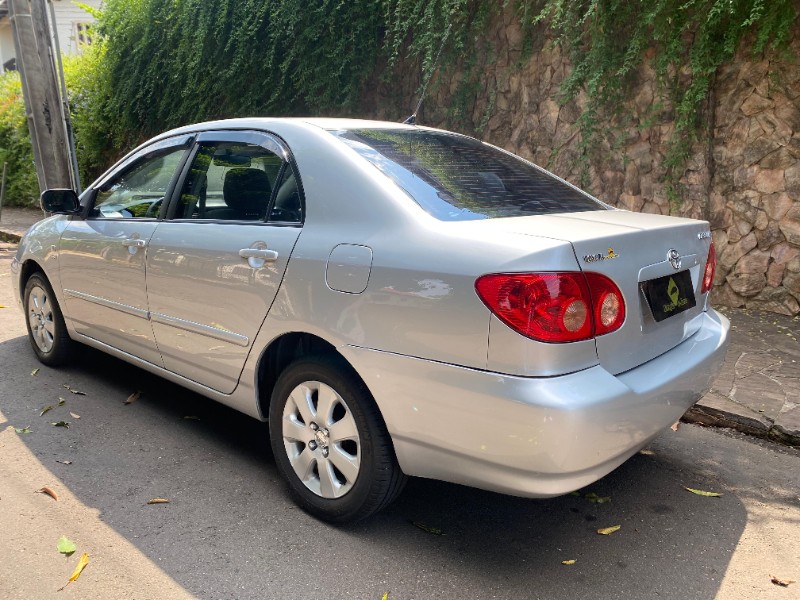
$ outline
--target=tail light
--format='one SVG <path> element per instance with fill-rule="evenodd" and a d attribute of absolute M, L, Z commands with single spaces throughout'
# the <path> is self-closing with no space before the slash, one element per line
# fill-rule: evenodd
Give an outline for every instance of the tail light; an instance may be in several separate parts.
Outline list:
<path fill-rule="evenodd" d="M 475 286 L 478 296 L 497 317 L 517 332 L 530 338 L 544 342 L 559 343 L 585 340 L 614 331 L 621 326 L 625 318 L 625 305 L 621 292 L 611 279 L 598 273 L 563 272 L 559 273 L 504 273 L 484 275 L 477 279 Z"/>
<path fill-rule="evenodd" d="M 709 292 L 712 288 L 716 265 L 716 253 L 713 241 L 710 245 L 701 288 L 701 293 Z"/>

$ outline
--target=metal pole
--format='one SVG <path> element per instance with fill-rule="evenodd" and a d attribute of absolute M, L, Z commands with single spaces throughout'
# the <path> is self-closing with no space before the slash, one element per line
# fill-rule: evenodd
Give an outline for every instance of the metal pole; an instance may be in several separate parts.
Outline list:
<path fill-rule="evenodd" d="M 60 83 L 61 95 L 64 117 L 65 132 L 69 146 L 68 150 L 70 160 L 73 188 L 79 194 L 82 192 L 76 152 L 76 148 L 70 112 L 61 51 L 60 46 L 55 11 L 52 0 L 47 0 L 50 8 L 50 23 L 54 44 L 54 48 L 57 61 L 56 76 Z"/>
<path fill-rule="evenodd" d="M 22 80 L 25 104 L 40 190 L 71 187 L 70 162 L 67 150 L 67 142 L 63 121 L 63 110 L 55 75 L 44 0 L 8 0 L 17 54 L 17 62 Z"/>

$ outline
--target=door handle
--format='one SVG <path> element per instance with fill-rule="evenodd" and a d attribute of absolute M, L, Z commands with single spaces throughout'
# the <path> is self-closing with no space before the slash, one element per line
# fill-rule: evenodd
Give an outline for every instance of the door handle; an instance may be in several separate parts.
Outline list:
<path fill-rule="evenodd" d="M 264 261 L 273 262 L 277 260 L 279 255 L 277 251 L 273 250 L 256 248 L 247 248 L 239 250 L 239 256 L 243 258 L 252 259 L 259 259 Z"/>
<path fill-rule="evenodd" d="M 142 239 L 138 238 L 127 238 L 122 241 L 123 245 L 130 248 L 142 248 L 146 246 L 146 241 Z"/>

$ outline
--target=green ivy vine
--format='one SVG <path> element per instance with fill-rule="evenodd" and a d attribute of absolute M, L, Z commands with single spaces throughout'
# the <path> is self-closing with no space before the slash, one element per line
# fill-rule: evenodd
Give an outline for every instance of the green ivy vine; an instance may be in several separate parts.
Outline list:
<path fill-rule="evenodd" d="M 545 0 L 538 12 L 531 6 L 538 3 L 526 0 L 520 3 L 523 19 L 530 24 L 542 23 L 552 29 L 555 42 L 565 48 L 572 63 L 572 69 L 561 86 L 560 101 L 567 102 L 584 89 L 589 101 L 579 121 L 583 136 L 584 151 L 590 152 L 601 136 L 608 134 L 608 116 L 627 99 L 626 92 L 648 49 L 655 50 L 651 64 L 657 75 L 661 96 L 671 104 L 674 129 L 669 141 L 666 159 L 668 192 L 674 205 L 679 196 L 678 182 L 692 146 L 703 126 L 704 109 L 720 66 L 731 60 L 746 39 L 753 54 L 785 48 L 798 17 L 798 2 L 794 0 L 650 0 L 646 2 L 625 0 Z"/>

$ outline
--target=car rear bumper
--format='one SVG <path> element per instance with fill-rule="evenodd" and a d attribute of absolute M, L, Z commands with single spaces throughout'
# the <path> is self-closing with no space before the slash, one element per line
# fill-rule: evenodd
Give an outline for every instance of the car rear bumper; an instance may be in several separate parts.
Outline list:
<path fill-rule="evenodd" d="M 590 484 L 613 470 L 674 422 L 708 390 L 723 361 L 728 342 L 729 321 L 722 315 L 709 309 L 698 332 L 671 350 L 629 371 L 614 376 L 598 365 L 563 377 L 527 378 L 483 371 L 351 346 L 341 350 L 363 377 L 375 397 L 392 437 L 400 466 L 406 474 L 437 479 L 520 496 L 545 497 L 560 495 Z"/>

